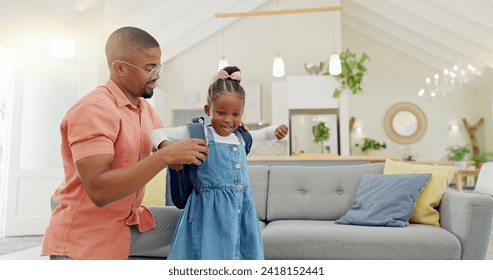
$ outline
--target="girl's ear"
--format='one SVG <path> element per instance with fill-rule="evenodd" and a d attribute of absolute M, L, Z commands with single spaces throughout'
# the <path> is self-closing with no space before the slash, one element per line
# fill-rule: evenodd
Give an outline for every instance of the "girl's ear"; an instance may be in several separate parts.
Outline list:
<path fill-rule="evenodd" d="M 210 117 L 210 108 L 209 104 L 205 104 L 207 105 L 204 105 L 204 111 L 206 115 Z"/>

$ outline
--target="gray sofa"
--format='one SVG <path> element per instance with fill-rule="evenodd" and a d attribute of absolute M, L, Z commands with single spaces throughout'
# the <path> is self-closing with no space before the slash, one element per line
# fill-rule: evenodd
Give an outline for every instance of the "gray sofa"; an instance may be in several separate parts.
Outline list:
<path fill-rule="evenodd" d="M 349 211 L 362 174 L 383 174 L 384 163 L 352 166 L 305 167 L 285 166 L 249 166 L 250 185 L 254 196 L 256 207 L 261 224 L 266 259 L 318 259 L 322 260 L 335 259 L 436 259 L 444 260 L 453 259 L 484 259 L 487 252 L 492 226 L 493 212 L 493 201 L 490 196 L 452 191 L 444 193 L 439 209 L 441 227 L 419 224 L 410 224 L 404 228 L 348 225 L 336 224 L 335 221 Z"/>
<path fill-rule="evenodd" d="M 302 260 L 313 259 L 317 260 L 372 259 L 437 259 L 441 260 L 458 259 L 484 259 L 487 252 L 492 227 L 493 211 L 493 201 L 490 196 L 450 191 L 445 192 L 439 207 L 441 227 L 419 224 L 410 224 L 404 228 L 348 225 L 334 223 L 349 210 L 363 174 L 383 174 L 384 163 L 375 163 L 349 166 L 328 166 L 324 167 L 304 166 L 270 166 L 257 165 L 249 166 L 250 185 L 254 198 L 258 216 L 261 224 L 266 259 L 281 260 Z M 162 255 L 162 248 L 156 250 L 156 255 Z M 180 211 L 175 211 L 178 216 Z"/>

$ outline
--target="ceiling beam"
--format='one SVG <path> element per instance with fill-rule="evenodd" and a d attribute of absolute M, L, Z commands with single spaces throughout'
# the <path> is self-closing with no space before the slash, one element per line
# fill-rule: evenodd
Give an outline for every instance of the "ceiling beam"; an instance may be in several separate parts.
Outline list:
<path fill-rule="evenodd" d="M 219 13 L 215 14 L 215 18 L 233 17 L 237 17 L 260 16 L 274 15 L 297 14 L 306 13 L 321 12 L 334 11 L 338 11 L 342 10 L 342 6 L 327 6 L 325 7 L 306 8 L 292 9 L 277 10 L 263 11 L 242 12 L 228 13 Z"/>

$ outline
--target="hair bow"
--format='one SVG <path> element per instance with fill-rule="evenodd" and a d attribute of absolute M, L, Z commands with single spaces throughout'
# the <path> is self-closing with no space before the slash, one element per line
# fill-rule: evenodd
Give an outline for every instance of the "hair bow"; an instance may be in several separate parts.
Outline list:
<path fill-rule="evenodd" d="M 219 79 L 225 79 L 229 78 L 233 80 L 240 81 L 241 81 L 241 73 L 240 71 L 236 71 L 229 75 L 224 69 L 221 69 L 218 73 L 218 75 L 217 75 Z"/>

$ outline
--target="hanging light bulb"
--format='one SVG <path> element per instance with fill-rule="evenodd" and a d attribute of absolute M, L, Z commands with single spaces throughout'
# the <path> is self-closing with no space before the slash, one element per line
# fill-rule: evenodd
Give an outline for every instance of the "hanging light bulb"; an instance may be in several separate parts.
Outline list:
<path fill-rule="evenodd" d="M 285 74 L 285 68 L 283 58 L 280 56 L 279 51 L 279 15 L 276 15 L 276 25 L 277 45 L 277 54 L 274 59 L 273 64 L 273 68 L 272 73 L 274 77 L 279 78 L 284 76 Z M 279 1 L 277 0 L 276 7 L 277 5 L 277 9 L 279 9 Z"/>
<path fill-rule="evenodd" d="M 225 58 L 224 54 L 225 46 L 224 26 L 224 22 L 223 20 L 222 33 L 222 57 L 219 61 L 218 66 L 218 71 L 226 67 L 227 66 L 229 66 L 228 62 Z"/>
<path fill-rule="evenodd" d="M 285 74 L 285 70 L 283 58 L 281 57 L 279 53 L 275 56 L 273 63 L 273 69 L 272 73 L 274 77 L 283 77 Z"/>
<path fill-rule="evenodd" d="M 329 74 L 335 76 L 341 74 L 342 70 L 341 62 L 340 58 L 338 54 L 334 52 L 330 57 L 329 64 Z"/>
<path fill-rule="evenodd" d="M 329 74 L 335 76 L 341 74 L 342 70 L 341 62 L 340 58 L 338 54 L 335 50 L 336 46 L 336 34 L 335 30 L 336 26 L 335 19 L 335 14 L 332 14 L 332 23 L 333 27 L 332 31 L 333 35 L 333 40 L 334 50 L 329 60 Z"/>
<path fill-rule="evenodd" d="M 225 68 L 225 67 L 229 65 L 228 61 L 226 60 L 224 56 L 219 60 L 218 69 L 218 71 Z"/>

